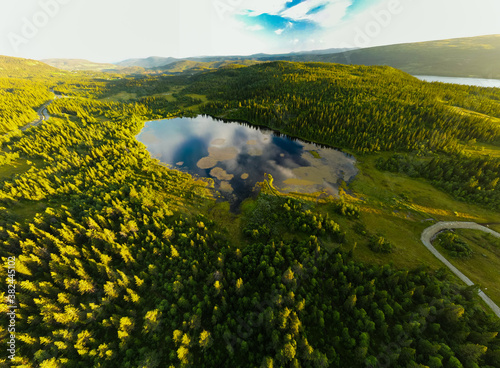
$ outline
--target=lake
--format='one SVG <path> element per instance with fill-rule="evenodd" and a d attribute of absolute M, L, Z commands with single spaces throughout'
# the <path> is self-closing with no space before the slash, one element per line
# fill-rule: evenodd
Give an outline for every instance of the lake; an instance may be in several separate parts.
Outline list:
<path fill-rule="evenodd" d="M 228 122 L 205 116 L 199 116 L 195 118 L 179 118 L 147 122 L 136 139 L 145 145 L 152 156 L 172 168 L 187 172 L 198 177 L 212 178 L 216 189 L 236 207 L 245 199 L 252 195 L 256 183 L 264 180 L 266 174 L 273 175 L 275 187 L 284 192 L 292 192 L 311 193 L 323 191 L 331 195 L 337 195 L 339 186 L 342 180 L 348 182 L 357 174 L 356 161 L 353 157 L 338 150 L 291 138 L 268 129 L 237 122 Z"/>
<path fill-rule="evenodd" d="M 469 78 L 455 77 L 430 76 L 422 75 L 415 75 L 413 76 L 423 81 L 432 82 L 453 83 L 455 84 L 477 86 L 482 87 L 493 87 L 500 88 L 500 80 L 494 79 Z"/>

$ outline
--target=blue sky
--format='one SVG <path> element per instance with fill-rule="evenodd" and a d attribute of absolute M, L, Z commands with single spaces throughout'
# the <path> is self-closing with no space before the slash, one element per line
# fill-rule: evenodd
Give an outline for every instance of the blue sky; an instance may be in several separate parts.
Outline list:
<path fill-rule="evenodd" d="M 244 23 L 249 31 L 259 32 L 268 37 L 273 38 L 278 42 L 282 42 L 296 44 L 305 38 L 312 39 L 319 36 L 323 31 L 340 25 L 354 14 L 362 12 L 367 5 L 367 0 L 338 0 L 334 1 L 322 0 L 267 0 L 266 2 L 258 1 L 251 3 L 245 3 L 241 5 L 238 12 L 234 15 L 236 19 Z"/>
<path fill-rule="evenodd" d="M 278 53 L 335 48 L 363 47 L 500 33 L 500 0 L 140 0 L 2 0 L 0 4 L 0 55 L 6 55 L 38 59 L 51 58 L 81 58 L 104 62 L 112 62 L 134 57 L 162 56 L 183 57 L 207 55 L 247 55 L 257 53 Z"/>
<path fill-rule="evenodd" d="M 259 1 L 243 3 L 235 17 L 246 25 L 247 30 L 261 33 L 263 37 L 267 37 L 270 43 L 288 44 L 291 49 L 295 51 L 305 45 L 312 46 L 318 41 L 320 48 L 323 32 L 333 29 L 339 28 L 355 15 L 360 14 L 369 6 L 369 0 L 337 0 L 333 1 L 323 0 L 268 0 L 264 2 Z M 371 1 L 372 5 L 377 1 Z"/>
<path fill-rule="evenodd" d="M 252 9 L 252 4 L 247 4 L 248 8 L 242 8 L 242 14 L 237 14 L 244 22 L 250 25 L 260 25 L 264 31 L 281 34 L 283 29 L 290 33 L 295 33 L 312 32 L 338 25 L 343 20 L 347 20 L 354 14 L 362 12 L 367 7 L 369 2 L 366 0 L 352 0 L 338 1 L 316 0 L 296 0 L 286 1 L 281 1 L 282 5 L 280 10 L 276 11 L 272 3 L 267 10 L 265 6 L 258 6 Z M 334 10 L 330 9 L 333 5 L 337 8 Z"/>

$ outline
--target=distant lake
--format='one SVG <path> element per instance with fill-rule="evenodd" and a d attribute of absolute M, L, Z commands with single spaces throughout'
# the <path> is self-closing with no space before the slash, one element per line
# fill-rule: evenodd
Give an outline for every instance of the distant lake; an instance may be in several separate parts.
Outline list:
<path fill-rule="evenodd" d="M 453 77 L 432 76 L 420 75 L 415 75 L 413 76 L 423 81 L 432 82 L 453 83 L 455 84 L 477 86 L 482 87 L 493 87 L 500 88 L 500 80 L 494 79 L 471 78 Z"/>
<path fill-rule="evenodd" d="M 357 173 L 354 158 L 338 150 L 290 138 L 267 129 L 236 122 L 226 122 L 206 116 L 199 116 L 195 118 L 180 118 L 147 122 L 136 139 L 145 145 L 152 156 L 173 168 L 184 171 L 196 176 L 214 179 L 215 187 L 227 199 L 232 202 L 233 208 L 246 198 L 252 195 L 255 184 L 263 181 L 266 173 L 273 175 L 275 187 L 286 192 L 292 191 L 306 193 L 324 191 L 332 195 L 338 194 L 338 187 L 342 180 L 349 182 Z"/>

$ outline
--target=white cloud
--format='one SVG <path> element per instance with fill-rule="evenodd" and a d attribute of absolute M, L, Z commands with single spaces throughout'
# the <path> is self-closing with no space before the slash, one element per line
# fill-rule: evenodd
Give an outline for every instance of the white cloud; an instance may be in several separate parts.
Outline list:
<path fill-rule="evenodd" d="M 297 21 L 304 21 L 304 20 L 313 22 L 325 28 L 329 28 L 337 25 L 340 23 L 347 13 L 348 8 L 352 5 L 352 0 L 336 0 L 332 1 L 320 0 L 309 0 L 303 2 L 280 13 L 280 16 Z M 323 8 L 313 14 L 309 14 L 310 11 L 323 5 Z"/>
<path fill-rule="evenodd" d="M 287 9 L 280 13 L 280 15 L 286 18 L 296 20 L 303 20 L 310 19 L 310 16 L 307 15 L 309 11 L 320 6 L 326 5 L 329 2 L 326 0 L 307 0 L 292 7 Z"/>
<path fill-rule="evenodd" d="M 317 37 L 325 41 L 321 48 L 346 47 L 369 47 L 399 43 L 424 41 L 440 39 L 475 36 L 489 34 L 500 34 L 500 24 L 497 19 L 500 12 L 500 1 L 496 0 L 421 0 L 417 2 L 413 0 L 384 0 L 365 9 L 348 20 L 342 21 L 334 28 L 325 27 Z M 328 20 L 324 19 L 321 24 L 329 24 Z M 336 22 L 331 18 L 331 24 Z"/>
<path fill-rule="evenodd" d="M 252 31 L 259 31 L 264 30 L 264 27 L 258 24 L 256 25 L 246 27 L 247 30 Z"/>
<path fill-rule="evenodd" d="M 274 31 L 277 35 L 281 35 L 284 31 L 286 29 L 278 29 Z"/>
<path fill-rule="evenodd" d="M 328 4 L 323 11 L 316 13 L 311 15 L 311 20 L 326 28 L 333 27 L 339 25 L 347 13 L 348 9 L 352 4 L 352 0 L 340 0 L 335 2 Z"/>
<path fill-rule="evenodd" d="M 285 7 L 287 3 L 288 3 L 294 0 L 245 0 L 240 7 L 241 10 L 245 10 L 249 12 L 249 15 L 253 16 L 257 16 L 263 14 L 267 14 L 276 15 L 280 13 Z"/>

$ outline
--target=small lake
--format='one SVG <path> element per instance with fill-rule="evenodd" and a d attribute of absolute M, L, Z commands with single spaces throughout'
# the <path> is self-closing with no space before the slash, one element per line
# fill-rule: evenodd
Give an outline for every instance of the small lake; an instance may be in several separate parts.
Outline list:
<path fill-rule="evenodd" d="M 467 85 L 483 87 L 493 87 L 500 88 L 500 80 L 496 79 L 469 78 L 455 77 L 432 76 L 422 75 L 415 75 L 413 76 L 423 81 L 432 82 L 452 83 L 454 84 Z"/>
<path fill-rule="evenodd" d="M 337 195 L 341 180 L 348 182 L 358 173 L 354 157 L 337 150 L 291 138 L 267 129 L 236 122 L 228 122 L 205 116 L 199 116 L 195 118 L 180 118 L 147 122 L 144 128 L 136 138 L 147 147 L 151 155 L 172 168 L 187 172 L 193 175 L 213 179 L 217 190 L 236 207 L 245 199 L 251 196 L 256 183 L 264 180 L 266 174 L 273 175 L 275 187 L 285 192 L 312 193 L 322 191 L 332 195 Z"/>

